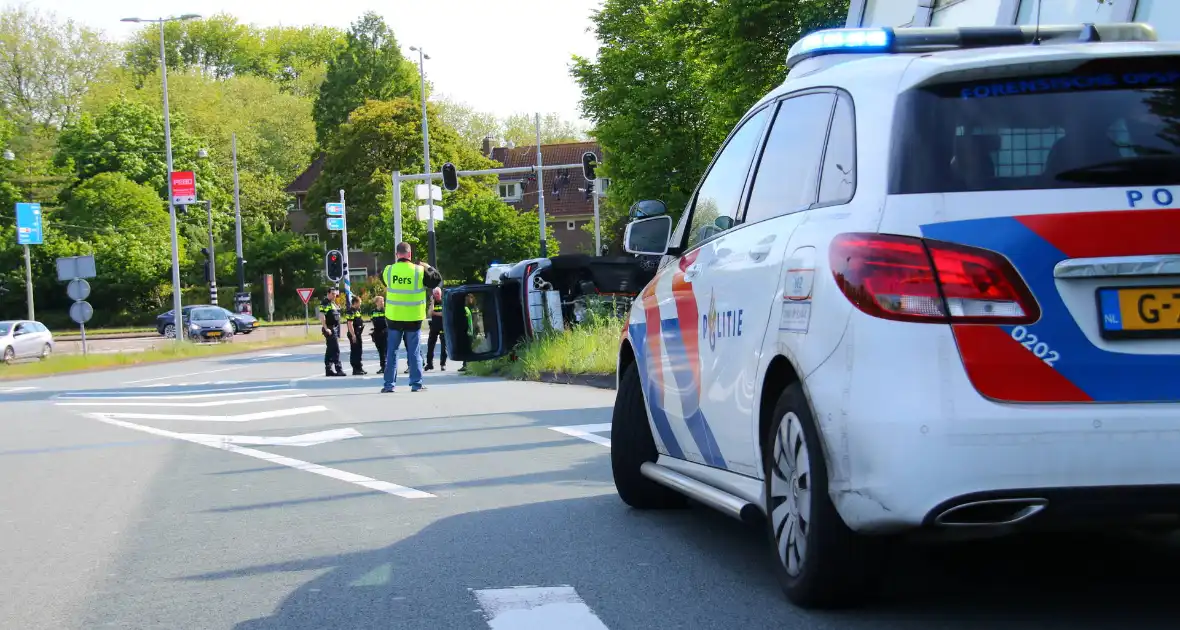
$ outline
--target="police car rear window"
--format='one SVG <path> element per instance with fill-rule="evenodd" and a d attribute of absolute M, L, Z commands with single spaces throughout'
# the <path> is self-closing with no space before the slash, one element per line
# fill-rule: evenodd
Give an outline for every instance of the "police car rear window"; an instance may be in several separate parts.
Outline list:
<path fill-rule="evenodd" d="M 905 194 L 1072 188 L 1100 186 L 1180 185 L 1180 57 L 1153 57 L 1094 60 L 1064 73 L 1041 73 L 938 84 L 910 90 L 900 95 L 893 133 L 889 185 L 889 194 Z"/>

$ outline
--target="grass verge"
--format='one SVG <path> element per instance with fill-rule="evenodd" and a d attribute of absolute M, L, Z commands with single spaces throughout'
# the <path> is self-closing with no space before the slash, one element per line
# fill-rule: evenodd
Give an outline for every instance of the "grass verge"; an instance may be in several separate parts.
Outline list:
<path fill-rule="evenodd" d="M 603 317 L 562 331 L 555 331 L 541 335 L 532 341 L 521 345 L 515 350 L 515 362 L 510 356 L 488 361 L 475 362 L 467 364 L 467 373 L 477 376 L 497 376 L 521 379 L 537 379 L 544 373 L 551 373 L 575 375 L 607 375 L 615 372 L 622 323 L 619 319 Z"/>
<path fill-rule="evenodd" d="M 313 330 L 313 334 L 254 341 L 244 341 L 239 337 L 232 343 L 208 344 L 171 344 L 165 348 L 129 353 L 77 355 L 55 355 L 44 361 L 23 362 L 7 366 L 0 364 L 0 381 L 103 369 L 108 369 L 248 352 L 272 348 L 323 342 L 318 330 Z"/>

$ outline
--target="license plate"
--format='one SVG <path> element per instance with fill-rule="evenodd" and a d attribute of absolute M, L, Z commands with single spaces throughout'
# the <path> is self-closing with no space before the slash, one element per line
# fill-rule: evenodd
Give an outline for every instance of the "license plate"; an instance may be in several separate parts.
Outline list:
<path fill-rule="evenodd" d="M 1109 339 L 1180 338 L 1180 286 L 1156 286 L 1158 287 L 1100 288 L 1097 292 L 1102 336 Z"/>
<path fill-rule="evenodd" d="M 206 334 L 210 337 L 220 337 L 222 333 L 220 332 L 210 332 Z"/>

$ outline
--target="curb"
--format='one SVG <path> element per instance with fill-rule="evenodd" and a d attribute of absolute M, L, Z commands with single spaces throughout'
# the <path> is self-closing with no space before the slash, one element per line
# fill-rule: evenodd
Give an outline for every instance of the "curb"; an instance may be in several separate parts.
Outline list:
<path fill-rule="evenodd" d="M 614 374 L 608 374 L 604 375 L 600 374 L 593 375 L 557 373 L 551 372 L 542 372 L 536 380 L 537 381 L 547 383 L 569 385 L 579 385 L 612 390 L 616 389 L 616 380 Z"/>

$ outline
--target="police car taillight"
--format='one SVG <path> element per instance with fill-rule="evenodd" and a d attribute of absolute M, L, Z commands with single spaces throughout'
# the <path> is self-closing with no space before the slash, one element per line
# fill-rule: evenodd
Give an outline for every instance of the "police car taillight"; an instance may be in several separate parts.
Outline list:
<path fill-rule="evenodd" d="M 892 235 L 854 233 L 837 235 L 830 249 L 830 264 L 837 284 L 849 300 L 860 310 L 875 317 L 903 321 L 936 323 L 1029 324 L 1039 319 L 1040 309 L 1026 284 L 1006 258 L 988 250 L 939 241 Z"/>

